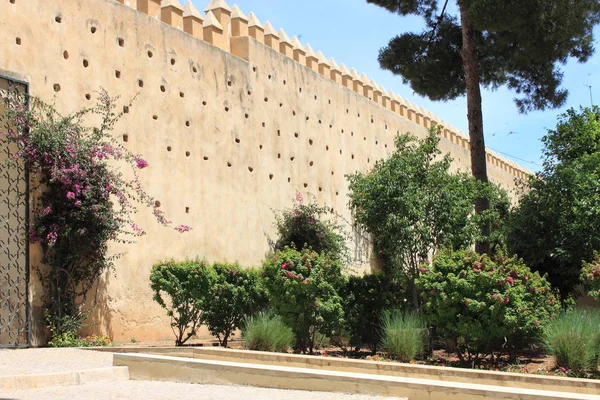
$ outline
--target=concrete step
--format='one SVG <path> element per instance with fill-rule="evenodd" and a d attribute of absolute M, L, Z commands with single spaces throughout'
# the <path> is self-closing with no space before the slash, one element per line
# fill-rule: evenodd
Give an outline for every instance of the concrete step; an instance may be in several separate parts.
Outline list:
<path fill-rule="evenodd" d="M 355 394 L 364 394 L 403 397 L 411 400 L 432 399 L 461 400 L 476 400 L 492 398 L 523 400 L 540 400 L 577 399 L 600 400 L 600 395 L 531 389 L 479 384 L 361 373 L 260 364 L 196 359 L 158 355 L 142 354 L 116 353 L 113 358 L 114 366 L 128 366 L 131 379 L 140 380 L 156 380 L 208 384 L 246 385 L 271 388 L 337 392 Z"/>
<path fill-rule="evenodd" d="M 114 366 L 74 371 L 69 371 L 50 373 L 11 375 L 0 376 L 0 391 L 21 390 L 58 386 L 79 385 L 92 382 L 115 381 L 129 380 L 129 372 L 127 367 L 121 366 Z"/>

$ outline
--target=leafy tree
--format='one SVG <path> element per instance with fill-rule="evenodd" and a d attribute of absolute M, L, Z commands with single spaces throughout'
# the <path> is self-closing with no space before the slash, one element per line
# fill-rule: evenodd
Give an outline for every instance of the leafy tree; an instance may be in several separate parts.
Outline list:
<path fill-rule="evenodd" d="M 477 180 L 488 182 L 482 113 L 481 86 L 493 89 L 505 84 L 519 95 L 514 101 L 521 112 L 561 107 L 567 99 L 567 91 L 560 87 L 563 75 L 559 67 L 571 57 L 583 63 L 593 54 L 593 28 L 600 20 L 600 3 L 596 0 L 456 0 L 457 13 L 450 13 L 447 0 L 441 5 L 439 0 L 366 0 L 399 15 L 414 15 L 422 17 L 427 25 L 425 31 L 418 33 L 405 33 L 392 39 L 379 53 L 379 62 L 383 68 L 401 76 L 419 94 L 434 100 L 451 100 L 466 94 L 471 150 L 471 166 L 473 175 Z M 480 213 L 488 208 L 489 202 L 482 196 L 475 201 L 475 211 Z M 478 242 L 476 248 L 479 253 L 489 252 L 489 243 Z M 487 236 L 488 227 L 484 227 L 483 237 Z"/>
<path fill-rule="evenodd" d="M 387 159 L 377 162 L 370 173 L 359 172 L 349 176 L 350 204 L 357 222 L 365 227 L 373 235 L 375 251 L 382 260 L 387 271 L 406 278 L 412 294 L 414 305 L 418 306 L 418 295 L 413 283 L 418 274 L 420 263 L 443 246 L 463 247 L 472 243 L 472 204 L 474 184 L 468 175 L 449 173 L 451 160 L 448 155 L 441 157 L 437 146 L 439 141 L 433 129 L 427 138 L 415 144 L 415 138 L 408 134 L 396 136 L 396 151 Z"/>
<path fill-rule="evenodd" d="M 547 135 L 542 139 L 544 144 L 544 161 L 542 171 L 536 176 L 531 177 L 528 183 L 529 191 L 522 196 L 518 207 L 513 212 L 509 226 L 509 249 L 519 255 L 534 270 L 548 274 L 549 281 L 559 289 L 563 298 L 572 292 L 578 283 L 583 261 L 591 261 L 595 251 L 600 251 L 600 167 L 600 108 L 582 109 L 578 112 L 571 109 L 561 116 L 555 130 L 549 130 Z"/>

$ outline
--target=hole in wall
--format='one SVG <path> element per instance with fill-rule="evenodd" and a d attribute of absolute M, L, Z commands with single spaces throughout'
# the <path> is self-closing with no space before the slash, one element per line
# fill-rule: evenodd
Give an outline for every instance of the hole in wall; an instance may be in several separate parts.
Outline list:
<path fill-rule="evenodd" d="M 326 151 L 330 150 L 329 149 L 329 147 L 327 144 L 326 146 Z"/>
<path fill-rule="evenodd" d="M 247 113 L 245 113 L 245 118 L 248 119 L 249 118 L 249 114 Z"/>
<path fill-rule="evenodd" d="M 320 193 L 322 191 L 322 187 L 320 187 L 318 189 Z"/>
<path fill-rule="evenodd" d="M 282 107 L 283 105 L 283 103 L 279 103 L 279 107 Z"/>
<path fill-rule="evenodd" d="M 272 77 L 272 76 L 270 73 L 268 76 L 269 81 L 271 79 Z"/>
<path fill-rule="evenodd" d="M 253 172 L 253 167 L 248 167 L 249 172 Z"/>
<path fill-rule="evenodd" d="M 343 134 L 344 133 L 344 129 L 341 129 L 341 133 Z"/>
<path fill-rule="evenodd" d="M 235 143 L 239 143 L 238 144 L 240 143 L 240 139 L 239 138 L 235 138 Z"/>
<path fill-rule="evenodd" d="M 313 144 L 313 140 L 311 139 L 309 139 L 309 145 L 312 145 Z"/>
<path fill-rule="evenodd" d="M 60 23 L 62 22 L 62 17 L 59 15 L 55 17 L 55 22 Z"/>
<path fill-rule="evenodd" d="M 360 118 L 360 113 L 357 113 L 358 118 Z"/>
<path fill-rule="evenodd" d="M 89 65 L 89 64 L 88 60 L 84 59 L 83 62 L 84 69 L 85 67 L 86 69 Z"/>
<path fill-rule="evenodd" d="M 374 123 L 374 119 L 372 117 L 371 119 L 371 123 Z"/>
<path fill-rule="evenodd" d="M 94 34 L 96 33 L 97 29 L 97 27 L 93 26 L 90 28 L 91 33 Z"/>
<path fill-rule="evenodd" d="M 64 59 L 68 59 L 69 58 L 69 54 L 68 51 L 65 50 L 63 53 L 63 57 Z"/>
<path fill-rule="evenodd" d="M 123 106 L 123 113 L 129 113 L 129 107 L 127 106 Z"/>
<path fill-rule="evenodd" d="M 227 84 L 228 86 L 232 86 L 232 82 L 230 81 L 228 81 Z"/>
<path fill-rule="evenodd" d="M 87 99 L 88 101 L 91 100 L 91 95 L 89 94 L 85 94 L 86 101 Z"/>
<path fill-rule="evenodd" d="M 306 116 L 306 121 L 310 120 L 309 119 L 309 116 Z"/>
<path fill-rule="evenodd" d="M 297 139 L 299 137 L 299 133 L 295 132 L 297 133 L 294 133 L 294 135 Z"/>
<path fill-rule="evenodd" d="M 156 200 L 154 204 L 155 208 L 157 208 L 161 207 L 161 202 L 157 200 Z"/>
<path fill-rule="evenodd" d="M 331 171 L 331 175 L 333 176 L 334 175 L 334 171 Z"/>
<path fill-rule="evenodd" d="M 141 89 L 144 85 L 144 84 L 143 80 L 139 79 L 138 81 L 138 85 Z"/>
<path fill-rule="evenodd" d="M 307 185 L 309 184 L 305 183 L 303 184 L 304 188 L 307 188 L 309 186 Z"/>
<path fill-rule="evenodd" d="M 62 89 L 61 88 L 60 84 L 55 84 L 53 86 L 53 90 L 56 92 L 58 92 Z"/>
<path fill-rule="evenodd" d="M 253 72 L 257 72 L 257 67 L 253 67 Z"/>
<path fill-rule="evenodd" d="M 175 65 L 176 61 L 174 58 L 171 58 L 170 61 L 171 65 Z"/>
<path fill-rule="evenodd" d="M 189 157 L 191 155 L 190 151 L 186 151 L 185 153 L 186 157 Z"/>
<path fill-rule="evenodd" d="M 293 155 L 291 158 L 290 156 L 290 161 L 294 161 L 295 157 Z"/>
<path fill-rule="evenodd" d="M 123 135 L 122 137 L 124 142 L 128 142 L 128 136 L 127 134 L 123 134 Z"/>
<path fill-rule="evenodd" d="M 277 136 L 281 136 L 281 131 L 279 130 L 277 130 Z"/>
<path fill-rule="evenodd" d="M 370 163 L 370 158 L 368 158 L 367 161 L 367 163 Z"/>
<path fill-rule="evenodd" d="M 283 80 L 283 84 L 286 85 L 287 83 L 287 81 L 285 80 Z"/>
<path fill-rule="evenodd" d="M 190 127 L 191 124 L 189 120 L 185 120 L 187 121 L 185 123 L 186 127 Z"/>
<path fill-rule="evenodd" d="M 353 155 L 352 153 L 351 158 L 354 159 L 354 154 Z"/>
<path fill-rule="evenodd" d="M 266 123 L 264 122 L 262 122 L 262 127 L 266 127 Z"/>
<path fill-rule="evenodd" d="M 296 114 L 296 112 L 294 111 L 292 111 L 293 116 L 297 115 Z"/>
<path fill-rule="evenodd" d="M 311 166 L 311 168 L 314 164 L 314 162 L 312 161 L 310 161 L 309 166 Z"/>
<path fill-rule="evenodd" d="M 122 78 L 121 77 L 121 71 L 117 70 L 115 70 L 115 77 L 118 79 Z"/>
<path fill-rule="evenodd" d="M 251 91 L 247 91 L 247 94 L 250 95 L 253 93 Z"/>
<path fill-rule="evenodd" d="M 232 163 L 231 162 L 227 162 L 227 166 L 230 167 L 232 166 Z"/>
<path fill-rule="evenodd" d="M 302 88 L 300 86 L 299 91 L 300 94 L 302 92 Z"/>
<path fill-rule="evenodd" d="M 205 157 L 204 155 L 203 160 L 208 161 L 209 159 L 206 155 Z"/>
<path fill-rule="evenodd" d="M 328 103 L 329 104 L 331 104 L 331 100 L 329 98 Z"/>
<path fill-rule="evenodd" d="M 269 174 L 269 179 L 272 180 L 273 178 L 273 174 Z"/>
<path fill-rule="evenodd" d="M 192 67 L 192 69 L 193 73 L 197 73 L 198 72 L 197 67 L 193 66 L 195 67 Z"/>
<path fill-rule="evenodd" d="M 117 40 L 118 40 L 118 44 L 120 47 L 124 47 L 125 42 L 124 39 L 119 37 Z"/>
<path fill-rule="evenodd" d="M 278 160 L 279 159 L 281 158 L 281 154 L 279 152 L 277 155 Z"/>
<path fill-rule="evenodd" d="M 185 213 L 188 214 L 189 214 L 190 208 L 189 207 L 185 207 Z"/>
<path fill-rule="evenodd" d="M 368 140 L 366 139 L 368 138 L 364 137 L 364 141 Z"/>
<path fill-rule="evenodd" d="M 291 181 L 291 177 L 288 177 L 287 180 L 288 183 L 292 182 Z"/>
<path fill-rule="evenodd" d="M 229 107 L 226 107 L 224 108 L 227 113 L 229 111 Z"/>
<path fill-rule="evenodd" d="M 266 96 L 264 99 L 265 102 L 268 102 L 268 98 Z"/>
<path fill-rule="evenodd" d="M 341 156 L 343 153 L 341 149 L 340 150 L 339 152 Z"/>
<path fill-rule="evenodd" d="M 349 113 L 349 109 L 346 109 L 346 113 L 348 114 Z"/>
<path fill-rule="evenodd" d="M 166 87 L 163 85 L 161 85 L 160 88 L 161 92 L 165 92 L 166 91 Z"/>
<path fill-rule="evenodd" d="M 259 146 L 260 151 L 261 150 L 263 149 L 263 145 L 261 143 Z"/>
<path fill-rule="evenodd" d="M 316 96 L 318 95 L 314 95 L 314 100 L 317 100 L 318 97 Z"/>
<path fill-rule="evenodd" d="M 149 50 L 148 49 L 147 54 L 148 58 L 152 58 L 153 56 L 153 52 Z"/>
<path fill-rule="evenodd" d="M 206 103 L 208 102 L 204 101 L 202 102 L 203 106 L 206 106 L 208 104 Z"/>
<path fill-rule="evenodd" d="M 15 40 L 16 45 L 20 46 L 22 43 L 22 41 L 20 37 L 16 37 Z"/>
<path fill-rule="evenodd" d="M 16 0 L 10 0 L 8 1 L 12 4 L 16 4 L 15 3 Z"/>
<path fill-rule="evenodd" d="M 152 119 L 153 118 L 155 120 L 159 119 L 158 118 L 158 116 L 157 115 L 153 115 Z"/>
<path fill-rule="evenodd" d="M 185 93 L 181 91 L 180 90 L 179 95 L 182 99 L 183 98 L 185 97 Z"/>
<path fill-rule="evenodd" d="M 167 146 L 167 151 L 169 151 L 169 153 L 172 149 L 172 147 L 171 146 Z"/>
<path fill-rule="evenodd" d="M 336 196 L 339 195 L 339 192 L 337 191 L 335 192 Z"/>

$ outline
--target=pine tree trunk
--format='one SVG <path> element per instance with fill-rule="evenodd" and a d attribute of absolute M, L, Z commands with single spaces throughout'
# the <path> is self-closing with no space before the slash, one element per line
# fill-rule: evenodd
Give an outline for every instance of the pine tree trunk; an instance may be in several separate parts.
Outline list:
<path fill-rule="evenodd" d="M 465 0 L 458 0 L 461 17 L 462 34 L 463 44 L 461 53 L 466 81 L 467 103 L 469 131 L 471 151 L 471 167 L 474 178 L 482 182 L 488 182 L 485 144 L 483 130 L 482 101 L 481 97 L 479 73 L 479 60 L 475 40 L 475 31 L 468 17 L 465 5 Z M 479 214 L 483 212 L 489 208 L 489 202 L 487 198 L 479 198 L 475 200 L 475 212 Z M 477 241 L 475 248 L 479 254 L 490 253 L 490 245 L 488 241 Z M 481 227 L 483 237 L 489 237 L 490 228 L 487 224 Z"/>

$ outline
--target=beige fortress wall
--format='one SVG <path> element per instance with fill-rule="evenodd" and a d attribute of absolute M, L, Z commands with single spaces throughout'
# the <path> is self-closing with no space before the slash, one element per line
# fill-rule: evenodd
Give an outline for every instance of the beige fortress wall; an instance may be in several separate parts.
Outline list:
<path fill-rule="evenodd" d="M 248 266 L 259 265 L 269 249 L 267 239 L 274 236 L 274 211 L 290 207 L 297 191 L 313 195 L 320 204 L 328 205 L 349 221 L 346 174 L 367 170 L 393 150 L 394 135 L 409 131 L 423 138 L 434 117 L 375 86 L 375 92 L 356 92 L 365 80 L 352 73 L 329 73 L 326 66 L 347 70 L 321 58 L 317 62 L 296 50 L 298 62 L 264 44 L 264 29 L 251 14 L 249 30 L 242 15 L 230 29 L 226 9 L 207 14 L 202 31 L 198 31 L 201 15 L 187 8 L 185 19 L 178 6 L 163 8 L 163 18 L 180 27 L 187 21 L 186 30 L 204 37 L 205 41 L 114 0 L 0 0 L 0 75 L 11 75 L 29 83 L 31 94 L 54 103 L 61 112 L 71 112 L 93 103 L 100 86 L 123 99 L 121 106 L 139 92 L 137 98 L 117 126 L 115 133 L 133 152 L 143 154 L 150 166 L 141 172 L 142 185 L 161 203 L 160 207 L 174 223 L 193 226 L 193 232 L 182 234 L 158 225 L 148 209 L 141 209 L 135 221 L 148 232 L 136 244 L 112 249 L 125 252 L 113 271 L 104 277 L 99 287 L 95 331 L 108 334 L 116 341 L 172 338 L 168 317 L 152 300 L 148 282 L 151 265 L 162 259 L 192 257 L 236 261 Z M 469 169 L 468 139 L 447 127 L 441 140 L 441 149 L 452 154 L 455 169 Z M 515 177 L 525 177 L 526 170 L 490 153 L 488 168 L 490 179 L 511 190 Z M 38 289 L 34 283 L 32 293 L 35 344 L 42 340 L 41 310 Z M 286 53 L 293 45 L 275 43 L 275 35 L 267 35 L 268 43 Z M 149 1 L 151 14 L 161 12 L 151 0 L 138 0 L 139 8 Z M 356 251 L 364 252 L 365 269 L 369 270 L 369 255 L 363 242 Z M 256 36 L 226 37 L 228 30 Z M 32 267 L 39 263 L 38 253 L 32 248 Z M 209 40 L 231 50 L 235 55 L 208 43 Z"/>

